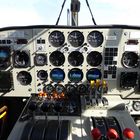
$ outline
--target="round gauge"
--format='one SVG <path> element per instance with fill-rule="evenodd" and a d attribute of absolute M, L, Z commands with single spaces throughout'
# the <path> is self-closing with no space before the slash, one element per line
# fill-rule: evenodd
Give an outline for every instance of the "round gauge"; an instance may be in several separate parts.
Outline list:
<path fill-rule="evenodd" d="M 26 51 L 17 51 L 15 52 L 14 53 L 14 66 L 16 67 L 20 67 L 23 68 L 21 67 L 25 68 L 29 66 L 29 62 L 30 60 L 29 56 Z"/>
<path fill-rule="evenodd" d="M 68 59 L 69 63 L 73 66 L 79 66 L 83 63 L 84 59 L 83 54 L 77 51 L 74 51 L 70 53 L 68 57 Z"/>
<path fill-rule="evenodd" d="M 59 68 L 54 68 L 50 73 L 50 78 L 51 78 L 53 82 L 59 82 L 64 80 L 65 76 L 65 74 L 63 70 Z"/>
<path fill-rule="evenodd" d="M 1 47 L 0 50 L 0 67 L 3 68 L 8 67 L 10 64 L 10 49 L 8 48 Z"/>
<path fill-rule="evenodd" d="M 139 58 L 138 55 L 134 52 L 125 52 L 122 57 L 122 63 L 124 67 L 129 68 L 134 68 L 138 66 L 138 64 L 139 60 L 138 62 Z"/>
<path fill-rule="evenodd" d="M 53 85 L 49 84 L 47 84 L 43 89 L 44 92 L 50 94 L 54 91 L 54 89 Z"/>
<path fill-rule="evenodd" d="M 88 81 L 94 80 L 101 79 L 101 77 L 102 75 L 100 70 L 95 68 L 93 68 L 89 70 L 88 71 L 86 75 Z"/>
<path fill-rule="evenodd" d="M 43 80 L 47 80 L 48 76 L 48 75 L 47 71 L 43 70 L 39 70 L 41 71 L 38 71 L 37 76 L 39 79 L 45 81 Z"/>
<path fill-rule="evenodd" d="M 19 72 L 17 76 L 17 80 L 19 81 L 21 85 L 29 85 L 31 83 L 32 79 L 32 77 L 29 72 L 24 71 L 20 71 L 22 72 Z"/>
<path fill-rule="evenodd" d="M 45 54 L 36 54 L 34 58 L 35 65 L 38 66 L 44 66 L 47 62 L 47 58 Z"/>
<path fill-rule="evenodd" d="M 87 63 L 91 66 L 96 66 L 100 65 L 102 61 L 102 57 L 101 53 L 100 53 L 96 51 L 93 51 L 89 53 L 87 57 Z"/>
<path fill-rule="evenodd" d="M 74 85 L 70 84 L 66 84 L 65 86 L 66 88 L 66 92 L 68 95 L 72 95 L 75 94 L 76 90 L 76 87 Z"/>
<path fill-rule="evenodd" d="M 74 47 L 78 47 L 82 45 L 84 42 L 84 37 L 82 32 L 78 31 L 72 31 L 68 36 L 68 40 L 70 44 Z"/>
<path fill-rule="evenodd" d="M 56 66 L 60 66 L 64 64 L 65 60 L 65 58 L 64 54 L 59 51 L 55 51 L 51 53 L 49 59 L 52 65 Z"/>
<path fill-rule="evenodd" d="M 68 74 L 68 77 L 71 82 L 76 82 L 76 83 L 82 80 L 83 78 L 83 74 L 82 70 L 81 70 L 77 68 L 74 68 L 70 70 Z"/>
<path fill-rule="evenodd" d="M 93 31 L 89 33 L 87 37 L 87 40 L 89 44 L 93 47 L 97 47 L 101 45 L 102 44 L 104 39 L 102 33 L 98 31 Z"/>
<path fill-rule="evenodd" d="M 50 33 L 49 37 L 49 41 L 51 45 L 55 47 L 59 47 L 63 45 L 65 41 L 65 38 L 63 33 L 59 31 L 54 31 Z"/>
<path fill-rule="evenodd" d="M 140 111 L 140 101 L 133 101 L 133 105 L 132 105 L 134 110 L 136 111 Z"/>
<path fill-rule="evenodd" d="M 77 86 L 78 93 L 81 94 L 86 94 L 87 90 L 87 87 L 83 84 L 81 84 Z"/>
<path fill-rule="evenodd" d="M 64 92 L 65 89 L 63 85 L 59 84 L 57 84 L 55 88 L 56 92 L 60 94 L 60 93 Z"/>

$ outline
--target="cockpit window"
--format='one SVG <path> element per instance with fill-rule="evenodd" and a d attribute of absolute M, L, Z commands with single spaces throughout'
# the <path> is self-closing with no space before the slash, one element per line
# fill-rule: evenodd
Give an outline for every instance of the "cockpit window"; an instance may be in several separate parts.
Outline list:
<path fill-rule="evenodd" d="M 64 0 L 4 0 L 0 2 L 0 9 L 1 17 L 0 27 L 13 26 L 35 25 L 55 25 L 59 15 Z M 136 25 L 140 25 L 140 20 L 139 15 L 140 11 L 139 6 L 139 0 L 128 1 L 116 0 L 118 1 L 110 0 L 88 0 L 90 6 L 97 25 L 114 24 Z M 79 16 L 79 20 L 78 24 L 81 25 L 94 25 L 88 7 L 86 3 L 86 0 L 79 0 L 81 4 L 80 9 Z M 64 6 L 61 17 L 60 18 L 59 24 L 62 25 L 67 25 L 69 20 L 68 18 L 70 14 L 70 8 L 71 0 L 67 0 Z"/>

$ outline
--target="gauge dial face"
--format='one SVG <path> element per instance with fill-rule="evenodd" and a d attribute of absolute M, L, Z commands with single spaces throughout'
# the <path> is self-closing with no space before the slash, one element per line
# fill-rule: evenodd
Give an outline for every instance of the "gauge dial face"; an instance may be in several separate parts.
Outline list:
<path fill-rule="evenodd" d="M 51 78 L 53 82 L 60 82 L 64 80 L 65 76 L 65 74 L 63 70 L 59 68 L 54 68 L 50 73 L 50 78 Z"/>
<path fill-rule="evenodd" d="M 87 40 L 89 44 L 93 47 L 98 47 L 102 44 L 104 39 L 102 33 L 98 31 L 93 31 L 89 33 L 87 37 Z"/>
<path fill-rule="evenodd" d="M 29 66 L 30 59 L 28 53 L 25 51 L 18 51 L 14 52 L 14 65 L 15 67 L 19 67 L 24 68 Z"/>
<path fill-rule="evenodd" d="M 63 45 L 65 41 L 65 38 L 63 33 L 59 31 L 54 31 L 50 33 L 49 37 L 49 41 L 51 45 L 55 47 L 59 47 Z"/>
<path fill-rule="evenodd" d="M 68 39 L 69 43 L 74 47 L 80 47 L 84 42 L 84 37 L 82 32 L 78 31 L 73 31 L 69 34 Z"/>
<path fill-rule="evenodd" d="M 78 93 L 83 94 L 85 94 L 87 91 L 87 87 L 83 84 L 81 84 L 77 86 L 77 89 Z"/>
<path fill-rule="evenodd" d="M 6 47 L 1 47 L 0 50 L 0 69 L 7 68 L 10 64 L 10 48 Z"/>
<path fill-rule="evenodd" d="M 140 111 L 140 101 L 134 101 L 133 104 L 133 109 L 136 111 Z"/>
<path fill-rule="evenodd" d="M 45 54 L 36 54 L 36 55 L 34 59 L 36 67 L 37 66 L 44 66 L 47 62 L 47 58 Z"/>
<path fill-rule="evenodd" d="M 20 84 L 25 86 L 30 84 L 32 80 L 32 77 L 30 73 L 25 71 L 22 71 L 18 73 L 17 78 L 17 79 L 20 83 Z"/>
<path fill-rule="evenodd" d="M 50 84 L 47 84 L 43 89 L 43 91 L 49 94 L 50 94 L 54 91 L 54 87 Z"/>
<path fill-rule="evenodd" d="M 87 63 L 91 66 L 96 66 L 100 65 L 102 61 L 102 57 L 101 53 L 100 53 L 96 51 L 93 51 L 89 53 L 87 57 Z"/>
<path fill-rule="evenodd" d="M 96 68 L 93 68 L 89 70 L 88 71 L 86 75 L 88 81 L 94 80 L 101 79 L 101 77 L 102 75 L 100 70 Z"/>
<path fill-rule="evenodd" d="M 123 54 L 122 61 L 123 66 L 127 68 L 134 68 L 138 66 L 138 59 L 139 59 L 138 55 L 134 52 L 127 52 Z"/>
<path fill-rule="evenodd" d="M 68 59 L 69 63 L 73 66 L 79 66 L 83 63 L 84 59 L 83 54 L 77 51 L 74 51 L 70 53 L 68 57 Z"/>
<path fill-rule="evenodd" d="M 39 70 L 41 71 L 38 71 L 37 76 L 39 79 L 45 81 L 43 80 L 47 80 L 48 76 L 48 75 L 47 71 L 43 70 Z"/>
<path fill-rule="evenodd" d="M 60 94 L 60 93 L 64 92 L 65 88 L 63 85 L 59 84 L 57 84 L 55 88 L 56 92 Z"/>
<path fill-rule="evenodd" d="M 65 58 L 64 54 L 59 51 L 56 51 L 52 52 L 49 58 L 50 61 L 52 65 L 56 66 L 60 66 L 64 64 L 65 60 Z"/>
<path fill-rule="evenodd" d="M 81 70 L 77 68 L 74 68 L 70 70 L 68 74 L 68 77 L 71 82 L 75 82 L 76 83 L 82 80 L 83 78 L 83 74 L 82 70 Z"/>

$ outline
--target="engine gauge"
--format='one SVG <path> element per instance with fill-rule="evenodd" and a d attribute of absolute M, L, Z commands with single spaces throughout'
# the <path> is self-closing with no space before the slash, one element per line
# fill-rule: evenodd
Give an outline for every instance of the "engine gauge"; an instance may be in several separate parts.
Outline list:
<path fill-rule="evenodd" d="M 83 54 L 77 51 L 74 51 L 70 53 L 68 57 L 68 59 L 69 63 L 73 66 L 79 66 L 83 63 L 84 59 Z"/>
<path fill-rule="evenodd" d="M 101 45 L 102 44 L 104 39 L 102 33 L 98 31 L 93 31 L 89 33 L 87 37 L 87 40 L 89 44 L 93 47 L 97 47 Z"/>
<path fill-rule="evenodd" d="M 68 74 L 68 77 L 71 82 L 76 82 L 76 83 L 82 80 L 83 78 L 83 74 L 82 70 L 81 70 L 77 68 L 74 68 L 70 70 Z"/>
<path fill-rule="evenodd" d="M 89 70 L 88 71 L 86 75 L 88 81 L 94 80 L 101 79 L 101 77 L 102 75 L 100 70 L 96 68 L 93 68 Z"/>
<path fill-rule="evenodd" d="M 101 53 L 100 53 L 96 51 L 93 51 L 89 53 L 87 57 L 87 63 L 91 66 L 96 66 L 100 65 L 102 61 L 102 57 Z"/>
<path fill-rule="evenodd" d="M 78 47 L 82 45 L 84 42 L 84 36 L 82 32 L 78 31 L 73 31 L 69 34 L 68 39 L 69 43 L 74 47 Z"/>
<path fill-rule="evenodd" d="M 49 58 L 50 61 L 52 65 L 56 66 L 60 66 L 64 64 L 65 60 L 65 58 L 64 54 L 59 51 L 56 51 L 52 52 Z"/>
<path fill-rule="evenodd" d="M 50 73 L 50 78 L 51 78 L 53 82 L 60 82 L 64 80 L 65 76 L 65 74 L 63 70 L 59 68 L 54 68 Z"/>
<path fill-rule="evenodd" d="M 65 38 L 63 33 L 59 31 L 54 31 L 50 33 L 49 37 L 49 41 L 51 45 L 55 47 L 59 47 L 63 45 L 65 41 Z"/>
<path fill-rule="evenodd" d="M 47 58 L 45 54 L 36 54 L 35 58 L 34 59 L 35 65 L 38 66 L 44 66 L 47 62 Z"/>

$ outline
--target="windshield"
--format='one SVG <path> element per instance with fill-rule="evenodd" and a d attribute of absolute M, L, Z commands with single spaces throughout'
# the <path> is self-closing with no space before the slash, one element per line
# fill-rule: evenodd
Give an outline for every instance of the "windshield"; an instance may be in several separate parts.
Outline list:
<path fill-rule="evenodd" d="M 37 25 L 55 25 L 58 17 L 64 0 L 11 0 L 5 0 L 0 2 L 0 8 L 1 18 L 0 27 L 13 26 Z M 88 0 L 91 9 L 97 25 L 114 24 L 136 25 L 140 25 L 140 20 L 139 15 L 140 11 L 139 6 L 139 1 L 137 0 L 129 0 L 125 1 L 119 0 L 116 1 L 112 0 Z M 86 0 L 79 0 L 81 4 L 79 15 L 79 25 L 93 25 L 92 19 L 88 8 L 86 2 Z M 71 0 L 66 0 L 62 14 L 60 18 L 59 25 L 67 25 L 67 10 L 71 8 L 70 7 Z"/>

